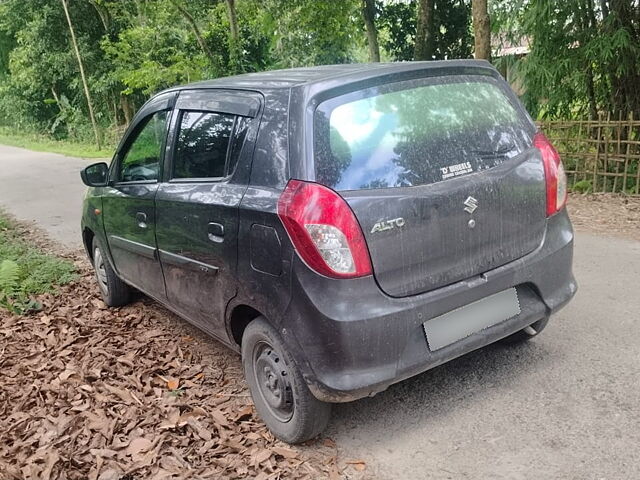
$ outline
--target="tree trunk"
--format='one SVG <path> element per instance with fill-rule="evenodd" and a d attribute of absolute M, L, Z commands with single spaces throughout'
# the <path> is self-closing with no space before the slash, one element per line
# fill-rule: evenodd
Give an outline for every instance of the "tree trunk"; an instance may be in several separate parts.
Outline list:
<path fill-rule="evenodd" d="M 362 0 L 362 13 L 366 29 L 369 51 L 369 58 L 370 62 L 380 62 L 380 55 L 377 32 L 375 24 L 375 0 Z"/>
<path fill-rule="evenodd" d="M 120 95 L 120 104 L 125 120 L 125 126 L 129 125 L 132 119 L 134 113 L 134 109 L 129 100 L 128 96 L 124 95 Z"/>
<path fill-rule="evenodd" d="M 236 72 L 241 72 L 241 63 L 240 58 L 241 58 L 239 34 L 235 4 L 235 0 L 225 0 L 230 28 L 229 46 L 230 62 L 232 69 Z"/>
<path fill-rule="evenodd" d="M 88 106 L 89 114 L 96 140 L 98 150 L 101 150 L 101 140 L 100 135 L 94 114 L 92 102 L 87 82 L 81 57 L 72 23 L 67 6 L 66 0 L 61 0 L 69 27 L 72 43 L 78 63 L 81 77 Z"/>
<path fill-rule="evenodd" d="M 475 50 L 475 58 L 489 60 L 491 59 L 491 32 L 490 19 L 488 13 L 487 0 L 472 0 L 472 10 Z"/>
<path fill-rule="evenodd" d="M 110 25 L 111 23 L 109 13 L 105 7 L 94 0 L 90 0 L 91 5 L 93 6 L 97 13 L 102 23 L 106 33 L 109 34 L 110 32 Z"/>
<path fill-rule="evenodd" d="M 593 6 L 593 0 L 582 0 L 577 3 L 578 8 L 577 13 L 579 42 L 586 44 L 591 39 L 593 32 L 597 31 L 597 26 Z M 585 83 L 589 106 L 589 118 L 594 121 L 597 117 L 598 109 L 595 91 L 595 86 L 592 59 L 585 55 Z"/>
<path fill-rule="evenodd" d="M 638 87 L 640 80 L 640 70 L 637 63 L 632 60 L 636 56 L 632 46 L 640 44 L 640 32 L 637 26 L 637 17 L 640 9 L 634 0 L 610 0 L 609 5 L 609 14 L 612 18 L 613 29 L 626 31 L 630 38 L 630 44 L 618 52 L 617 57 L 609 69 L 614 73 L 619 61 L 626 64 L 619 74 L 615 74 L 612 79 L 613 94 L 615 101 L 614 115 L 620 112 L 626 117 L 630 112 L 637 113 L 640 109 L 640 91 Z"/>
<path fill-rule="evenodd" d="M 226 0 L 227 12 L 230 25 L 230 31 L 231 39 L 235 42 L 237 42 L 239 38 L 239 33 L 238 28 L 236 11 L 235 4 L 235 0 Z"/>
<path fill-rule="evenodd" d="M 208 58 L 212 64 L 215 64 L 215 58 L 213 54 L 204 40 L 199 29 L 195 20 L 188 10 L 181 5 L 178 0 L 171 0 L 172 3 L 184 17 L 190 25 L 198 43 L 200 46 L 203 52 Z"/>
<path fill-rule="evenodd" d="M 414 52 L 414 60 L 432 60 L 433 58 L 434 47 L 433 42 L 433 24 L 434 0 L 419 0 L 417 18 L 417 25 Z"/>
<path fill-rule="evenodd" d="M 56 91 L 54 87 L 52 85 L 51 89 L 53 96 L 59 109 L 60 113 L 63 113 L 63 109 Z"/>

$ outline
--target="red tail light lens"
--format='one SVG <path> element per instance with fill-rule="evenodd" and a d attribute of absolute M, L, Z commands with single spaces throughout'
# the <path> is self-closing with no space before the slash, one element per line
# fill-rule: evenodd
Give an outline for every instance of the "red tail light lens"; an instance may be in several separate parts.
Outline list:
<path fill-rule="evenodd" d="M 558 212 L 565 206 L 567 197 L 567 180 L 563 164 L 559 154 L 555 148 L 543 133 L 539 132 L 534 137 L 534 146 L 540 150 L 542 155 L 545 173 L 547 201 L 546 214 L 550 216 Z"/>
<path fill-rule="evenodd" d="M 362 231 L 349 205 L 334 191 L 321 185 L 297 180 L 290 180 L 280 198 L 278 204 L 278 214 L 300 257 L 313 269 L 319 273 L 334 278 L 352 278 L 370 275 L 372 270 L 369 254 Z"/>

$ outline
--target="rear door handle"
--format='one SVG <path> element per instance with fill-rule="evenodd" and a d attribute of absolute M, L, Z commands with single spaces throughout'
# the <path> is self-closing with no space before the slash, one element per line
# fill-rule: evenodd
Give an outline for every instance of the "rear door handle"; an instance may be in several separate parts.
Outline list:
<path fill-rule="evenodd" d="M 145 229 L 147 228 L 147 217 L 146 213 L 142 212 L 137 212 L 136 215 L 136 220 L 139 227 Z"/>
<path fill-rule="evenodd" d="M 208 223 L 207 231 L 208 239 L 213 242 L 218 243 L 222 243 L 224 240 L 224 227 L 222 224 L 213 222 Z"/>

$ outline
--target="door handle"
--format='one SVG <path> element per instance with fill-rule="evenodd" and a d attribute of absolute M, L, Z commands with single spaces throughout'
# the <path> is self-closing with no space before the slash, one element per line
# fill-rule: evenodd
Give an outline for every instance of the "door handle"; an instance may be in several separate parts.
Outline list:
<path fill-rule="evenodd" d="M 146 213 L 142 212 L 137 212 L 136 215 L 136 220 L 139 227 L 145 229 L 147 228 L 147 217 Z"/>
<path fill-rule="evenodd" d="M 209 222 L 207 228 L 207 233 L 209 240 L 215 243 L 222 243 L 224 240 L 224 227 L 222 224 L 214 222 Z"/>

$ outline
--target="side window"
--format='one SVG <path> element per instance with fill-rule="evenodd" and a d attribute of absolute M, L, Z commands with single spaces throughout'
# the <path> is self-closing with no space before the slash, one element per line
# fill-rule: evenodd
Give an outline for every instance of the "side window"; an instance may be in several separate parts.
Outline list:
<path fill-rule="evenodd" d="M 133 181 L 158 180 L 160 164 L 161 148 L 166 134 L 167 118 L 167 111 L 161 111 L 155 113 L 148 118 L 129 147 L 120 164 L 118 175 L 119 181 L 126 182 Z"/>
<path fill-rule="evenodd" d="M 179 130 L 173 164 L 173 178 L 179 179 L 192 178 L 218 178 L 228 175 L 227 158 L 229 158 L 230 141 L 234 125 L 235 119 L 234 115 L 194 111 L 183 111 L 179 120 Z"/>

